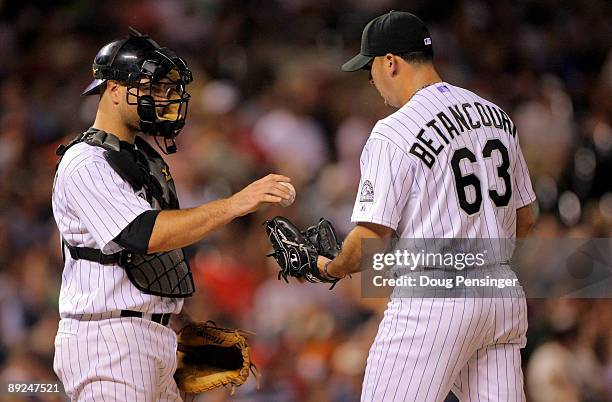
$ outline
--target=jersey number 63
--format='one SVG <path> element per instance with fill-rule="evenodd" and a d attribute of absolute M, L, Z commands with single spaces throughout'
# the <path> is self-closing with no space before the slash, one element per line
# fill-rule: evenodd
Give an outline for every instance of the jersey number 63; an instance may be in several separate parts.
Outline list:
<path fill-rule="evenodd" d="M 460 167 L 460 162 L 465 159 L 472 163 L 476 163 L 476 157 L 474 153 L 467 148 L 462 148 L 455 151 L 451 159 L 451 165 L 455 180 L 456 188 L 460 206 L 467 214 L 471 215 L 479 211 L 482 203 L 482 193 L 480 179 L 473 173 L 462 175 Z M 497 207 L 503 207 L 507 206 L 511 198 L 512 193 L 511 178 L 508 170 L 510 165 L 508 151 L 505 145 L 498 139 L 491 139 L 486 142 L 482 152 L 483 158 L 491 158 L 493 151 L 497 150 L 500 154 L 503 162 L 497 166 L 497 176 L 503 180 L 505 185 L 505 190 L 502 195 L 495 189 L 489 190 L 488 194 L 490 198 Z M 475 190 L 475 198 L 472 202 L 468 201 L 466 193 L 466 188 L 471 185 Z"/>

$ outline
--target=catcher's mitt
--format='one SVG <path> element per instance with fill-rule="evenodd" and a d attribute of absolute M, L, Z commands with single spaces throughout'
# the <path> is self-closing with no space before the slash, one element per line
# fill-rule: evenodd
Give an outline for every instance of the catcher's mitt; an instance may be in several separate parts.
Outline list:
<path fill-rule="evenodd" d="M 281 269 L 278 276 L 286 281 L 288 276 L 303 278 L 309 282 L 337 284 L 339 278 L 323 275 L 317 267 L 317 257 L 321 255 L 331 259 L 335 258 L 340 251 L 341 247 L 332 224 L 328 221 L 322 218 L 317 225 L 309 228 L 302 232 L 286 218 L 278 216 L 265 223 L 268 236 L 273 248 L 273 253 L 267 255 L 275 258 Z"/>
<path fill-rule="evenodd" d="M 251 370 L 256 376 L 256 368 L 250 359 L 250 349 L 246 338 L 247 332 L 240 330 L 235 330 L 217 327 L 211 320 L 205 323 L 192 322 L 180 330 L 178 334 L 178 367 L 175 373 L 175 380 L 180 390 L 189 393 L 201 393 L 222 386 L 231 385 L 233 394 L 236 387 L 242 385 L 246 380 Z"/>

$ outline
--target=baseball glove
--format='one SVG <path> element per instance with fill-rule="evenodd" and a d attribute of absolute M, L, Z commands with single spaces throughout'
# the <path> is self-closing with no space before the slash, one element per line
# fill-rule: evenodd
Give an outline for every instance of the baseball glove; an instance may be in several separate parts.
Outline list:
<path fill-rule="evenodd" d="M 192 322 L 181 329 L 178 334 L 178 366 L 174 377 L 180 390 L 189 393 L 201 393 L 222 386 L 231 386 L 233 395 L 235 388 L 245 383 L 250 371 L 257 376 L 256 369 L 250 358 L 250 348 L 246 338 L 247 332 L 240 330 L 235 330 L 217 327 L 211 320 L 204 323 Z"/>
<path fill-rule="evenodd" d="M 334 228 L 330 222 L 322 218 L 317 225 L 313 226 L 302 232 L 291 222 L 286 218 L 278 216 L 265 223 L 267 233 L 274 251 L 268 255 L 274 257 L 281 269 L 278 276 L 279 280 L 283 278 L 286 282 L 289 276 L 300 278 L 316 283 L 333 283 L 332 288 L 340 279 L 325 275 L 318 270 L 317 263 L 317 257 L 321 255 L 331 259 L 335 258 L 340 251 L 341 245 L 338 241 Z"/>

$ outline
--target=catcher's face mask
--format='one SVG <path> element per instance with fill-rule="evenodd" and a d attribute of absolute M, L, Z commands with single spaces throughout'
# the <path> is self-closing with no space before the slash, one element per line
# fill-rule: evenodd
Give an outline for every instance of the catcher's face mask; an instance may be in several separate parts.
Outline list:
<path fill-rule="evenodd" d="M 104 46 L 95 57 L 92 69 L 94 79 L 82 94 L 85 95 L 100 94 L 107 80 L 114 80 L 127 87 L 126 99 L 128 104 L 137 106 L 137 112 L 140 120 L 139 125 L 143 133 L 157 137 L 163 137 L 165 147 L 159 146 L 165 154 L 177 151 L 174 140 L 184 126 L 190 97 L 185 88 L 192 80 L 192 74 L 184 60 L 167 48 L 161 47 L 146 35 L 131 28 L 129 37 L 113 41 Z"/>
<path fill-rule="evenodd" d="M 192 81 L 191 73 L 187 68 L 183 60 L 177 57 L 171 58 L 163 48 L 155 51 L 158 60 L 151 59 L 144 62 L 140 74 L 131 74 L 130 78 L 127 83 L 126 99 L 128 104 L 136 105 L 140 121 L 140 127 L 143 132 L 150 135 L 163 137 L 166 153 L 173 153 L 176 149 L 173 139 L 179 134 L 185 123 L 190 95 L 186 90 L 186 85 Z"/>

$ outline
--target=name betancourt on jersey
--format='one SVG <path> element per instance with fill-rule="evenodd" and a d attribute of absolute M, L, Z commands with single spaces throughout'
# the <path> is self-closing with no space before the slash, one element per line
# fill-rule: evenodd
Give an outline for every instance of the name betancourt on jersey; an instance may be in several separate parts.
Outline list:
<path fill-rule="evenodd" d="M 472 103 L 465 103 L 448 106 L 449 111 L 457 125 L 443 112 L 436 113 L 437 119 L 433 119 L 426 123 L 419 131 L 416 137 L 419 142 L 413 143 L 409 152 L 419 158 L 430 170 L 436 162 L 436 157 L 455 137 L 460 136 L 463 132 L 482 127 L 488 127 L 492 126 L 498 129 L 502 129 L 508 134 L 515 138 L 516 134 L 516 127 L 505 112 L 500 108 L 488 105 L 485 106 L 478 102 Z M 431 137 L 438 137 L 438 142 Z M 440 126 L 444 127 L 445 133 L 442 130 Z M 435 135 L 427 135 L 431 133 Z"/>

